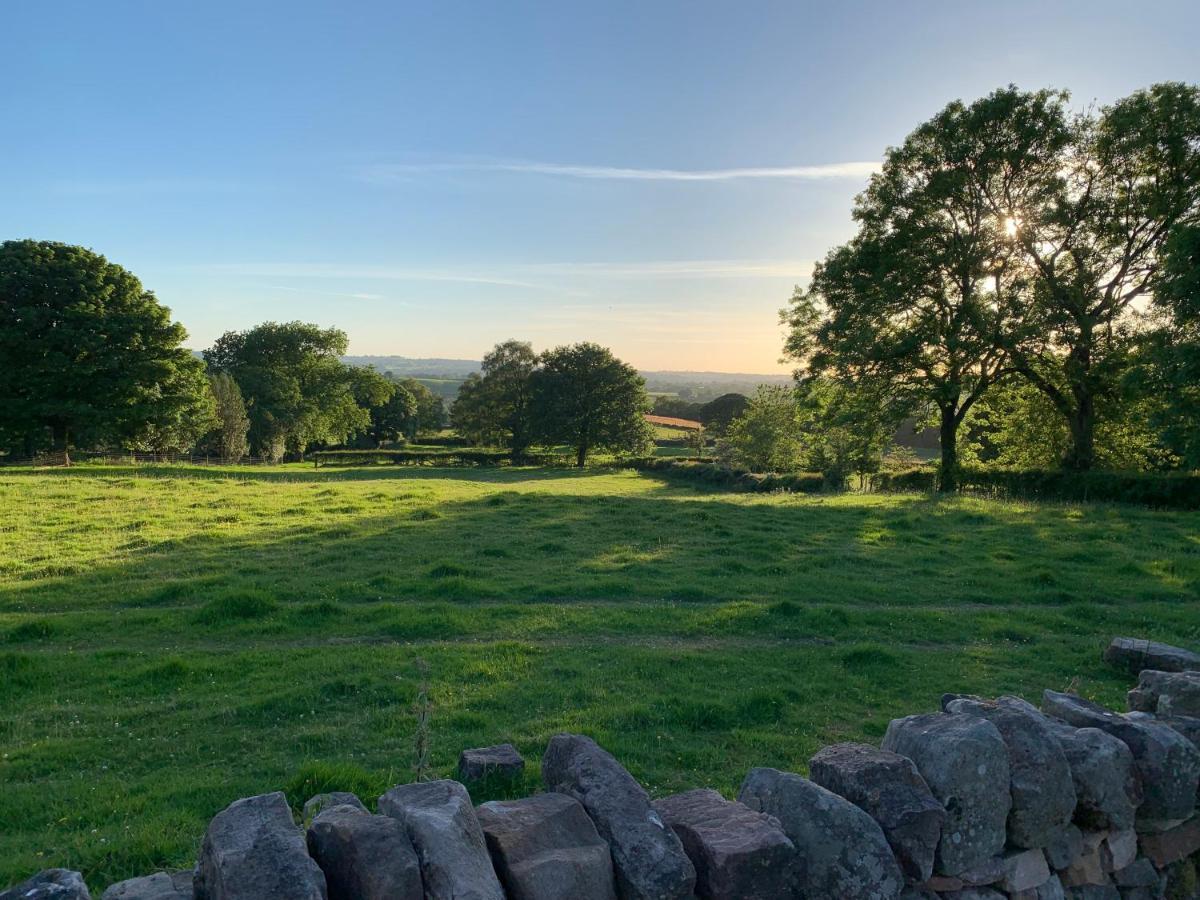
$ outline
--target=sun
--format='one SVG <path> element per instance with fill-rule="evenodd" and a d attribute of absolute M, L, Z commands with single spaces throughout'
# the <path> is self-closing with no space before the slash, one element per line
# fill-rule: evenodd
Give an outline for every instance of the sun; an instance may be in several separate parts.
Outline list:
<path fill-rule="evenodd" d="M 1004 229 L 1007 236 L 1011 238 L 1015 238 L 1020 228 L 1020 219 L 1014 216 L 1009 216 L 1004 219 Z"/>

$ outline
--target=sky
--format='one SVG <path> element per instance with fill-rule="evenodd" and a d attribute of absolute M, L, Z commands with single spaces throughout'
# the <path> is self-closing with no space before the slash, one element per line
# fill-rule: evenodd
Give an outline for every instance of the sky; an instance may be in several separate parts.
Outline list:
<path fill-rule="evenodd" d="M 0 19 L 0 239 L 35 238 L 87 245 L 137 274 L 189 331 L 188 346 L 202 350 L 224 331 L 296 318 L 346 330 L 353 355 L 478 358 L 499 340 L 528 339 L 538 348 L 594 340 L 641 369 L 782 372 L 779 310 L 829 249 L 852 235 L 851 203 L 887 149 L 953 99 L 972 100 L 1002 85 L 1067 88 L 1077 105 L 1103 104 L 1159 80 L 1200 81 L 1200 2 L 935 2 L 573 2 L 241 2 L 165 0 L 14 3 Z"/>

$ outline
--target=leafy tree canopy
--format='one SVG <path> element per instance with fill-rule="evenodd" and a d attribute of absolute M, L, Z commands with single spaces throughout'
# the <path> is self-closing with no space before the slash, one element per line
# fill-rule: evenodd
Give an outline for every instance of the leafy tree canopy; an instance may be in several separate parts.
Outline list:
<path fill-rule="evenodd" d="M 0 390 L 0 439 L 17 452 L 33 453 L 50 443 L 65 450 L 70 444 L 138 443 L 148 440 L 175 446 L 181 433 L 195 426 L 210 403 L 200 362 L 181 346 L 187 333 L 133 274 L 90 250 L 57 242 L 25 240 L 0 243 Z"/>

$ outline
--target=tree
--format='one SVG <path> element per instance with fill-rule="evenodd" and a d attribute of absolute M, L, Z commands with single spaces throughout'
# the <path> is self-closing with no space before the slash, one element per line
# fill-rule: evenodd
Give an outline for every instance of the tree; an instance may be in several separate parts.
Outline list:
<path fill-rule="evenodd" d="M 801 462 L 805 469 L 823 473 L 828 483 L 843 488 L 850 474 L 858 477 L 860 490 L 864 486 L 867 475 L 878 472 L 904 414 L 904 409 L 887 396 L 870 390 L 850 388 L 835 381 L 812 379 L 798 385 L 796 393 L 797 419 L 802 447 Z"/>
<path fill-rule="evenodd" d="M 860 228 L 854 239 L 831 252 L 816 268 L 808 292 L 797 289 L 782 317 L 790 329 L 784 353 L 798 363 L 797 378 L 835 378 L 845 386 L 891 397 L 914 410 L 931 407 L 937 410 L 941 449 L 941 489 L 953 491 L 958 463 L 958 431 L 969 410 L 1007 369 L 1006 341 L 1020 331 L 1027 302 L 1021 270 L 1006 263 L 1006 223 L 991 214 L 985 192 L 999 173 L 976 110 L 955 102 L 910 134 L 900 147 L 889 150 L 882 169 L 855 203 L 854 217 Z"/>
<path fill-rule="evenodd" d="M 217 422 L 215 441 L 222 458 L 229 462 L 238 462 L 248 453 L 248 432 L 250 424 L 242 394 L 235 380 L 226 372 L 216 372 L 210 376 L 210 388 L 215 404 L 215 411 Z"/>
<path fill-rule="evenodd" d="M 415 378 L 402 378 L 397 382 L 412 395 L 416 402 L 416 412 L 410 420 L 405 433 L 410 440 L 414 440 L 419 434 L 436 432 L 444 426 L 446 418 L 445 407 L 441 398 Z"/>
<path fill-rule="evenodd" d="M 724 394 L 698 407 L 693 414 L 684 418 L 696 418 L 705 425 L 706 429 L 716 434 L 723 434 L 734 419 L 743 414 L 749 405 L 749 398 L 742 394 L 734 392 Z"/>
<path fill-rule="evenodd" d="M 726 461 L 754 472 L 787 472 L 796 470 L 799 466 L 802 449 L 795 390 L 784 386 L 761 385 L 742 415 L 733 420 L 720 447 L 721 456 Z"/>
<path fill-rule="evenodd" d="M 343 331 L 300 322 L 282 323 L 269 322 L 244 332 L 226 332 L 204 355 L 212 371 L 228 373 L 238 384 L 246 403 L 251 425 L 249 435 L 253 452 L 276 461 L 288 450 L 302 455 L 312 442 L 339 443 L 369 426 L 369 412 L 358 403 L 354 390 L 363 390 L 364 377 L 339 361 L 347 348 L 347 338 Z"/>
<path fill-rule="evenodd" d="M 401 383 L 390 381 L 391 394 L 383 404 L 374 406 L 370 410 L 370 423 L 368 431 L 377 448 L 387 442 L 396 441 L 406 435 L 416 418 L 418 407 L 417 400 L 409 389 Z"/>
<path fill-rule="evenodd" d="M 577 466 L 584 467 L 589 453 L 596 449 L 617 452 L 640 452 L 650 444 L 650 430 L 644 418 L 650 407 L 644 381 L 634 368 L 615 358 L 609 350 L 592 343 L 581 343 L 552 349 L 541 356 L 539 368 L 532 375 L 531 408 L 534 437 L 548 444 L 567 444 L 573 448 Z"/>
<path fill-rule="evenodd" d="M 515 461 L 524 456 L 532 440 L 531 397 L 531 378 L 537 364 L 537 356 L 529 343 L 510 340 L 496 345 L 482 360 L 481 375 L 470 375 L 461 388 L 452 410 L 452 420 L 460 433 L 477 443 L 508 445 Z"/>
<path fill-rule="evenodd" d="M 1200 221 L 1200 91 L 1194 86 L 1168 82 L 1140 91 L 1092 115 L 1068 116 L 1065 92 L 1022 93 L 1013 88 L 998 91 L 971 107 L 986 129 L 987 151 L 1001 169 L 1002 177 L 978 180 L 992 219 L 1007 221 L 1014 250 L 1012 258 L 1022 264 L 1031 283 L 1036 322 L 1011 348 L 1015 367 L 1047 396 L 1069 428 L 1070 443 L 1064 462 L 1070 467 L 1087 470 L 1095 464 L 1098 405 L 1119 393 L 1121 382 L 1133 361 L 1132 344 L 1144 321 L 1137 308 L 1161 280 L 1166 248 L 1174 235 Z"/>
<path fill-rule="evenodd" d="M 215 399 L 202 366 L 189 366 L 181 369 L 155 392 L 165 401 L 160 413 L 130 434 L 128 440 L 130 447 L 159 453 L 175 453 L 190 452 L 218 423 Z"/>
<path fill-rule="evenodd" d="M 30 456 L 47 445 L 66 452 L 72 444 L 138 440 L 154 429 L 169 431 L 205 404 L 202 363 L 181 346 L 187 333 L 133 274 L 90 250 L 55 242 L 23 240 L 0 243 L 0 426 L 0 437 L 11 447 Z"/>

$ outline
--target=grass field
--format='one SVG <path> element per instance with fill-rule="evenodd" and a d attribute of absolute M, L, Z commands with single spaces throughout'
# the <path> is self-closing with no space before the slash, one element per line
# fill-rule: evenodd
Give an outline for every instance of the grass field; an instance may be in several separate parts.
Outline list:
<path fill-rule="evenodd" d="M 537 789 L 537 760 L 548 736 L 562 729 L 586 731 L 612 750 L 655 795 L 704 784 L 731 793 L 751 765 L 801 770 L 819 745 L 842 739 L 877 740 L 893 716 L 934 709 L 942 691 L 1039 693 L 1071 684 L 1102 701 L 1120 703 L 1128 680 L 1101 665 L 1098 654 L 1110 635 L 1126 633 L 1186 643 L 1200 639 L 1200 515 L 1106 506 L 1035 505 L 912 496 L 796 496 L 711 493 L 632 472 L 515 469 L 107 468 L 80 466 L 68 471 L 0 470 L 0 886 L 50 864 L 82 869 L 94 888 L 162 866 L 190 865 L 210 816 L 238 796 L 284 788 L 295 803 L 319 789 L 352 788 L 368 798 L 411 775 L 416 659 L 428 662 L 433 701 L 432 756 L 438 774 L 450 774 L 460 748 L 511 740 L 531 759 L 525 790 Z"/>

